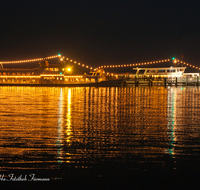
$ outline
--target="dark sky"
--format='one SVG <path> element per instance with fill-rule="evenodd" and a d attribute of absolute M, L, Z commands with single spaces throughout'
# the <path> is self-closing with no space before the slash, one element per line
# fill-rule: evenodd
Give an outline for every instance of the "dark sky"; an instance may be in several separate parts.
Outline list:
<path fill-rule="evenodd" d="M 99 66 L 105 64 L 111 64 L 132 63 L 162 59 L 174 57 L 180 58 L 181 54 L 184 54 L 184 60 L 199 67 L 200 65 L 199 47 L 200 43 L 200 4 L 198 1 L 170 0 L 143 0 L 133 1 L 119 0 L 111 1 L 97 0 L 89 1 L 85 0 L 77 1 L 71 1 L 65 0 L 61 1 L 41 0 L 16 1 L 12 0 L 1 0 L 0 5 L 0 61 L 25 59 L 43 57 L 53 55 L 60 53 L 65 56 L 82 63 L 94 66 Z"/>

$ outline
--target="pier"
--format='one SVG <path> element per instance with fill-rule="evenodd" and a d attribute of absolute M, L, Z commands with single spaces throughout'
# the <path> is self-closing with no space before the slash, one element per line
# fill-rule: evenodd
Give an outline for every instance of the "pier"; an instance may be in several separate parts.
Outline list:
<path fill-rule="evenodd" d="M 130 85 L 134 85 L 135 87 L 147 85 L 145 86 L 199 86 L 200 82 L 200 80 L 199 76 L 195 76 L 193 77 L 189 76 L 171 77 L 149 77 L 143 76 L 145 77 L 125 78 L 124 77 L 125 82 L 125 86 Z"/>

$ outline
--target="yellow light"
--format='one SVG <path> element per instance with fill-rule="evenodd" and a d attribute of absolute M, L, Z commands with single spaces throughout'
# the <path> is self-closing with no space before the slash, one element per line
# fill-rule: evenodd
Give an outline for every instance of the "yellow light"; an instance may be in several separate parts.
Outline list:
<path fill-rule="evenodd" d="M 73 62 L 76 64 L 76 61 Z"/>
<path fill-rule="evenodd" d="M 63 58 L 59 59 L 62 61 L 63 61 Z"/>
<path fill-rule="evenodd" d="M 67 68 L 67 71 L 71 71 L 71 68 Z"/>

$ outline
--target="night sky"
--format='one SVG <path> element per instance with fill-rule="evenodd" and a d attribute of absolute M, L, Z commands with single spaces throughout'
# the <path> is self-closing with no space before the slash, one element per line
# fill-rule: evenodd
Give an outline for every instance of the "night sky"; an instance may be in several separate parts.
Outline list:
<path fill-rule="evenodd" d="M 132 63 L 172 58 L 173 57 L 179 58 L 183 53 L 185 61 L 200 67 L 199 45 L 200 47 L 200 4 L 198 1 L 156 0 L 148 1 L 142 0 L 138 1 L 112 0 L 102 1 L 97 0 L 89 1 L 68 1 L 32 0 L 24 1 L 20 0 L 16 1 L 12 0 L 8 1 L 1 0 L 0 3 L 0 43 L 0 61 L 8 61 L 42 57 L 59 54 L 80 62 L 94 67 L 106 64 L 115 64 Z"/>

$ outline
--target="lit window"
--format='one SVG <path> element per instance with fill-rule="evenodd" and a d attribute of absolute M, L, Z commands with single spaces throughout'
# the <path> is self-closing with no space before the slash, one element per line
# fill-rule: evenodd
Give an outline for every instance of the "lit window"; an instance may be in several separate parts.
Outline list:
<path fill-rule="evenodd" d="M 62 77 L 59 79 L 62 80 Z"/>
<path fill-rule="evenodd" d="M 54 71 L 58 71 L 58 68 L 54 68 Z"/>

